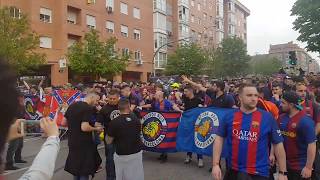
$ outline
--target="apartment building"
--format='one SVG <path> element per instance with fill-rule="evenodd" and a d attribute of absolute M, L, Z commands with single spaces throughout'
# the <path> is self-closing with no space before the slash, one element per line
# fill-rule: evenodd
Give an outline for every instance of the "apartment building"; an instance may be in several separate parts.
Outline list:
<path fill-rule="evenodd" d="M 283 64 L 285 66 L 289 66 L 289 52 L 292 51 L 296 52 L 296 56 L 298 60 L 297 62 L 297 66 L 302 68 L 305 72 L 309 73 L 310 72 L 318 73 L 319 71 L 319 64 L 302 48 L 295 44 L 292 41 L 287 43 L 282 44 L 270 45 L 269 54 L 270 56 L 275 57 L 280 60 Z"/>
<path fill-rule="evenodd" d="M 121 53 L 131 53 L 132 55 L 128 66 L 125 72 L 114 77 L 114 80 L 146 81 L 153 68 L 153 59 L 152 61 L 153 52 L 152 48 L 153 44 L 153 21 L 152 17 L 153 11 L 153 6 L 152 1 L 148 0 L 70 0 L 59 1 L 53 0 L 34 0 L 30 1 L 18 0 L 0 0 L 0 7 L 9 6 L 15 12 L 27 14 L 30 21 L 31 27 L 40 37 L 39 52 L 44 52 L 47 56 L 47 65 L 40 68 L 40 72 L 51 78 L 51 85 L 61 85 L 68 82 L 68 72 L 66 55 L 68 47 L 77 41 L 81 40 L 88 31 L 92 28 L 100 31 L 101 40 L 105 40 L 110 37 L 115 36 L 118 40 L 115 48 Z"/>
<path fill-rule="evenodd" d="M 154 4 L 153 16 L 154 24 L 154 38 L 155 43 L 154 50 L 154 74 L 161 74 L 167 62 L 168 54 L 172 52 L 180 42 L 193 42 L 197 43 L 204 48 L 214 48 L 218 47 L 223 39 L 232 36 L 237 36 L 241 38 L 247 43 L 247 18 L 250 14 L 249 10 L 237 0 L 153 0 Z"/>
<path fill-rule="evenodd" d="M 68 62 L 66 55 L 68 48 L 74 43 L 83 39 L 85 34 L 92 28 L 98 30 L 101 36 L 101 41 L 114 36 L 118 39 L 115 49 L 122 53 L 129 53 L 132 55 L 128 66 L 125 72 L 115 76 L 113 79 L 119 81 L 146 81 L 150 75 L 162 74 L 167 61 L 168 55 L 174 51 L 179 43 L 184 42 L 195 42 L 205 48 L 217 48 L 223 39 L 230 36 L 238 36 L 242 38 L 246 41 L 247 35 L 246 28 L 247 24 L 246 19 L 250 13 L 248 9 L 236 0 L 118 0 L 66 0 L 62 1 L 50 0 L 34 0 L 30 1 L 20 0 L 0 0 L 0 6 L 8 6 L 12 7 L 14 12 L 27 14 L 32 28 L 40 37 L 39 51 L 47 54 L 47 64 L 39 69 L 38 74 L 48 76 L 51 80 L 51 85 L 60 85 L 65 84 L 68 80 L 73 78 L 73 72 L 68 69 Z"/>
<path fill-rule="evenodd" d="M 224 35 L 225 39 L 227 37 L 236 36 L 242 39 L 246 44 L 247 40 L 247 18 L 250 14 L 250 10 L 242 4 L 237 0 L 224 0 L 224 16 L 223 18 L 225 23 L 224 24 Z"/>

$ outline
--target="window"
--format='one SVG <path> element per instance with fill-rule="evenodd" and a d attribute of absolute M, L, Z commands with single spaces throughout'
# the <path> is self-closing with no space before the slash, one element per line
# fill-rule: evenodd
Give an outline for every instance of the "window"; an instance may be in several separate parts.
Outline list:
<path fill-rule="evenodd" d="M 134 8 L 133 11 L 133 17 L 137 19 L 140 19 L 140 9 L 138 8 Z"/>
<path fill-rule="evenodd" d="M 228 2 L 228 10 L 230 11 L 234 11 L 234 3 L 232 2 Z"/>
<path fill-rule="evenodd" d="M 162 10 L 160 11 L 166 12 L 166 0 L 154 0 L 154 10 Z"/>
<path fill-rule="evenodd" d="M 48 37 L 40 37 L 40 48 L 52 48 L 52 38 Z"/>
<path fill-rule="evenodd" d="M 201 4 L 199 2 L 197 6 L 198 11 L 202 10 L 201 9 Z"/>
<path fill-rule="evenodd" d="M 121 35 L 124 37 L 128 37 L 128 27 L 124 25 L 121 25 Z"/>
<path fill-rule="evenodd" d="M 67 15 L 67 22 L 71 24 L 76 24 L 77 22 L 77 13 L 74 11 L 72 11 L 68 10 Z"/>
<path fill-rule="evenodd" d="M 111 7 L 113 10 L 114 6 L 114 0 L 106 0 L 106 7 Z"/>
<path fill-rule="evenodd" d="M 165 64 L 166 66 L 167 58 L 167 54 L 162 52 L 158 52 L 155 59 L 155 63 L 157 68 L 164 68 Z"/>
<path fill-rule="evenodd" d="M 107 21 L 106 24 L 106 28 L 108 33 L 114 33 L 114 23 L 111 21 Z"/>
<path fill-rule="evenodd" d="M 208 20 L 207 19 L 207 14 L 205 13 L 204 12 L 203 17 L 204 21 Z"/>
<path fill-rule="evenodd" d="M 191 6 L 194 6 L 194 0 L 191 0 Z"/>
<path fill-rule="evenodd" d="M 134 39 L 140 40 L 141 36 L 141 34 L 140 30 L 134 29 Z"/>
<path fill-rule="evenodd" d="M 21 10 L 18 8 L 14 7 L 10 7 L 10 16 L 14 18 L 19 18 L 20 20 L 21 16 Z"/>
<path fill-rule="evenodd" d="M 167 27 L 166 26 L 167 17 L 161 13 L 154 13 L 153 16 L 154 27 L 157 29 L 166 30 Z"/>
<path fill-rule="evenodd" d="M 235 29 L 234 25 L 229 24 L 228 27 L 228 31 L 229 35 L 235 35 Z"/>
<path fill-rule="evenodd" d="M 141 60 L 141 51 L 135 51 L 135 57 L 134 55 L 135 59 L 136 60 L 138 60 L 136 61 Z"/>
<path fill-rule="evenodd" d="M 51 23 L 52 21 L 52 11 L 50 9 L 44 8 L 40 8 L 40 21 L 48 23 Z"/>
<path fill-rule="evenodd" d="M 96 21 L 94 16 L 88 15 L 86 16 L 87 26 L 88 28 L 95 29 L 96 27 Z"/>
<path fill-rule="evenodd" d="M 181 6 L 179 8 L 179 20 L 183 21 L 188 22 L 189 18 L 188 20 L 189 16 L 189 9 L 185 8 L 187 7 Z"/>
<path fill-rule="evenodd" d="M 180 35 L 184 37 L 188 37 L 189 35 L 189 27 L 188 26 L 184 24 L 180 24 L 179 27 L 179 29 Z"/>
<path fill-rule="evenodd" d="M 163 47 L 160 49 L 165 49 L 167 48 L 163 45 L 167 44 L 167 36 L 164 34 L 160 33 L 156 33 L 155 35 L 154 33 L 155 41 L 155 46 L 154 44 L 155 49 L 160 48 L 158 47 Z"/>
<path fill-rule="evenodd" d="M 198 18 L 198 24 L 201 25 L 201 18 Z"/>
<path fill-rule="evenodd" d="M 193 24 L 194 20 L 194 15 L 191 15 L 191 21 Z"/>
<path fill-rule="evenodd" d="M 120 5 L 120 11 L 123 15 L 124 14 L 128 15 L 128 8 L 127 4 L 121 2 Z"/>
<path fill-rule="evenodd" d="M 127 48 L 122 48 L 122 56 L 128 56 L 129 54 L 129 49 Z"/>

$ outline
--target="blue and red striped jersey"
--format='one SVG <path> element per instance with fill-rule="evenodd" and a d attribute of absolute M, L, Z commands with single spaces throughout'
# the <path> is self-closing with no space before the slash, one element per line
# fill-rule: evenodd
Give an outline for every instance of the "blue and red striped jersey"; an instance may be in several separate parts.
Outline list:
<path fill-rule="evenodd" d="M 283 141 L 280 130 L 277 125 L 276 121 L 270 113 L 263 110 L 259 109 L 250 114 L 246 114 L 239 110 L 240 109 L 235 109 L 233 113 L 226 115 L 224 119 L 221 123 L 218 130 L 217 135 L 226 138 L 226 144 L 228 151 L 227 160 L 227 164 L 228 168 L 232 168 L 234 170 L 250 174 L 267 177 L 269 176 L 269 149 L 270 143 L 277 144 Z"/>
<path fill-rule="evenodd" d="M 287 159 L 288 169 L 300 171 L 304 168 L 307 160 L 307 152 L 308 144 L 316 142 L 315 130 L 315 126 L 313 121 L 310 117 L 306 115 L 304 111 L 300 111 L 300 112 L 291 118 L 286 114 L 281 115 L 279 119 L 280 127 L 281 132 L 284 138 L 284 145 L 286 152 Z"/>

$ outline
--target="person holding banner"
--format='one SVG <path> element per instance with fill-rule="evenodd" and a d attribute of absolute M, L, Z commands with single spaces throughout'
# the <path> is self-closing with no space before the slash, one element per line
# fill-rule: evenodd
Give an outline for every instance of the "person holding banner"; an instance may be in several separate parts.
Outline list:
<path fill-rule="evenodd" d="M 93 135 L 94 131 L 100 132 L 104 130 L 102 126 L 93 126 L 89 123 L 94 112 L 94 107 L 97 105 L 100 98 L 97 94 L 93 92 L 89 92 L 86 96 L 84 102 L 75 102 L 74 104 L 70 105 L 65 114 L 67 122 L 69 134 L 68 143 L 69 149 L 69 153 L 66 161 L 65 170 L 73 175 L 75 180 L 88 180 L 90 175 L 93 176 L 99 168 L 101 163 L 101 159 L 96 147 L 95 139 Z"/>
<path fill-rule="evenodd" d="M 194 88 L 193 90 L 192 86 L 189 85 L 184 88 L 184 95 L 182 99 L 183 103 L 184 111 L 185 111 L 198 107 L 202 106 L 202 102 L 201 99 L 200 99 L 194 95 Z M 198 167 L 200 168 L 204 167 L 203 161 L 203 157 L 201 154 L 197 154 L 198 163 Z M 188 152 L 185 160 L 185 164 L 187 164 L 191 163 L 192 159 L 192 152 Z"/>
<path fill-rule="evenodd" d="M 270 164 L 269 159 L 269 151 L 270 143 L 272 143 L 279 166 L 279 180 L 287 180 L 286 156 L 283 144 L 283 138 L 275 120 L 270 113 L 260 109 L 257 109 L 258 97 L 257 89 L 254 85 L 244 84 L 239 88 L 239 97 L 241 104 L 240 109 L 236 109 L 231 113 L 227 114 L 224 119 L 220 122 L 213 148 L 213 163 L 212 176 L 217 180 L 222 180 L 222 175 L 219 163 L 224 140 L 226 137 L 226 144 L 228 148 L 227 157 L 227 171 L 223 180 L 245 180 L 249 179 L 254 180 L 268 180 Z"/>
<path fill-rule="evenodd" d="M 116 89 L 112 89 L 109 93 L 107 97 L 107 104 L 103 106 L 97 116 L 97 122 L 103 125 L 105 134 L 104 133 L 105 138 L 108 131 L 108 130 L 110 122 L 116 118 L 120 115 L 120 111 L 118 109 L 118 104 L 120 99 L 120 95 L 118 90 Z M 105 141 L 105 146 L 106 166 L 106 171 L 107 175 L 106 180 L 115 180 L 116 176 L 115 169 L 114 161 L 113 157 L 115 150 L 114 144 L 107 144 Z"/>
<path fill-rule="evenodd" d="M 157 90 L 154 96 L 154 102 L 151 103 L 153 104 L 148 104 L 141 106 L 144 108 L 150 108 L 151 111 L 155 111 L 168 112 L 172 111 L 183 112 L 183 111 L 179 109 L 179 108 L 176 104 L 172 104 L 168 99 L 164 99 L 164 92 L 160 90 Z M 165 163 L 166 162 L 168 157 L 167 154 L 168 153 L 162 153 L 158 159 L 159 161 L 160 159 L 161 163 Z"/>

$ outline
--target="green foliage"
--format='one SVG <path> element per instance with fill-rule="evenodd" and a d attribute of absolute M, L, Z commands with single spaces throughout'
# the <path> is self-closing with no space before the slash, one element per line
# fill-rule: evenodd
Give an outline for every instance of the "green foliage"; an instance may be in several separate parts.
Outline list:
<path fill-rule="evenodd" d="M 243 75 L 247 73 L 248 73 L 249 68 L 248 67 L 248 63 L 250 59 L 250 55 L 247 55 L 246 45 L 243 41 L 243 40 L 237 37 L 233 37 L 231 38 L 227 38 L 222 41 L 221 46 L 216 49 L 211 51 L 208 55 L 209 59 L 208 65 L 210 66 L 211 73 L 209 73 L 209 75 L 217 77 L 233 76 L 234 77 L 239 75 Z"/>
<path fill-rule="evenodd" d="M 36 68 L 40 65 L 44 63 L 45 59 L 45 55 L 34 51 L 39 47 L 39 38 L 35 33 L 31 31 L 29 23 L 26 16 L 22 14 L 20 18 L 17 17 L 15 18 L 10 15 L 10 8 L 5 7 L 0 9 L 0 43 L 1 41 L 0 49 L 0 55 L 9 61 L 9 62 L 14 68 L 19 75 L 23 74 L 31 71 Z"/>
<path fill-rule="evenodd" d="M 204 64 L 206 61 L 203 50 L 197 45 L 192 43 L 190 44 L 186 43 L 179 46 L 174 53 L 168 56 L 168 62 L 166 67 L 165 68 L 165 73 L 168 75 L 199 75 L 203 74 L 203 68 Z"/>
<path fill-rule="evenodd" d="M 107 41 L 103 42 L 99 40 L 99 34 L 96 30 L 92 30 L 84 36 L 84 42 L 79 42 L 70 47 L 67 56 L 70 64 L 69 65 L 71 69 L 80 74 L 93 75 L 97 78 L 115 74 L 121 72 L 125 70 L 130 55 L 120 55 L 116 52 L 114 48 L 117 41 L 116 38 L 109 38 Z"/>
<path fill-rule="evenodd" d="M 296 19 L 293 24 L 294 26 L 294 30 L 296 30 L 301 34 L 298 38 L 299 41 L 305 42 L 307 43 L 307 47 L 305 48 L 309 51 L 318 52 L 320 52 L 320 1 L 318 0 L 297 0 L 293 7 L 291 11 L 292 13 L 291 15 L 296 17 Z"/>
<path fill-rule="evenodd" d="M 250 64 L 251 72 L 255 74 L 267 75 L 271 75 L 278 72 L 279 70 L 282 66 L 282 62 L 276 58 L 274 57 L 270 57 L 263 55 L 257 55 L 259 56 L 254 56 L 250 62 Z"/>

